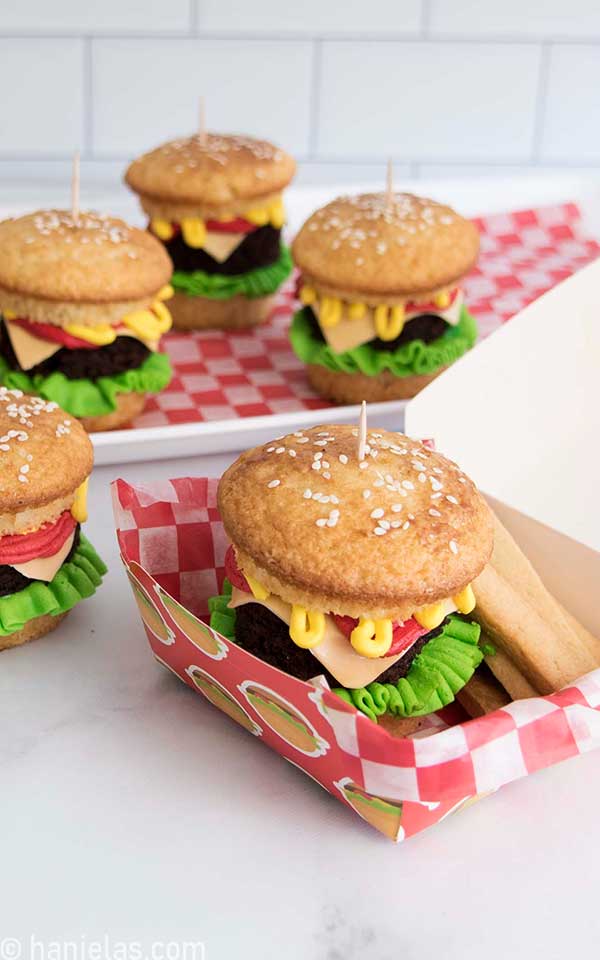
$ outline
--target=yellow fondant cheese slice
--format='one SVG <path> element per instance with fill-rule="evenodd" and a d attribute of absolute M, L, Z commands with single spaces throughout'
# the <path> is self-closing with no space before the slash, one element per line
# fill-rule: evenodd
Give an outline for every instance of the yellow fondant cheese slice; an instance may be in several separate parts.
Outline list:
<path fill-rule="evenodd" d="M 237 248 L 247 235 L 243 233 L 232 233 L 212 231 L 208 231 L 202 248 L 214 259 L 221 263 L 228 259 L 232 252 Z"/>
<path fill-rule="evenodd" d="M 6 327 L 13 350 L 20 366 L 24 371 L 28 370 L 52 356 L 61 349 L 61 344 L 48 341 L 35 336 L 20 326 L 5 319 Z"/>
<path fill-rule="evenodd" d="M 39 580 L 50 582 L 54 577 L 64 562 L 72 547 L 75 533 L 73 533 L 67 539 L 63 545 L 57 553 L 49 557 L 36 559 L 20 564 L 11 565 L 13 569 L 32 580 Z"/>
<path fill-rule="evenodd" d="M 361 656 L 355 652 L 347 638 L 337 627 L 332 617 L 326 614 L 324 636 L 320 643 L 309 649 L 316 659 L 332 674 L 340 685 L 352 688 L 362 687 L 372 682 L 399 659 L 403 654 L 385 658 L 369 659 Z M 291 605 L 273 595 L 262 601 L 257 600 L 253 596 L 234 587 L 232 591 L 232 598 L 229 605 L 232 609 L 248 603 L 260 603 L 289 625 L 291 617 Z"/>

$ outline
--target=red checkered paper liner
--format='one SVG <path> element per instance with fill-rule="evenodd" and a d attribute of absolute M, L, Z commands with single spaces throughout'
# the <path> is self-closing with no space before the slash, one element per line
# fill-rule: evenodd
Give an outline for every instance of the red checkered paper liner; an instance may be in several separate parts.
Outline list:
<path fill-rule="evenodd" d="M 168 389 L 149 398 L 144 413 L 134 422 L 136 427 L 151 427 L 192 422 L 223 420 L 324 408 L 330 406 L 316 395 L 308 384 L 304 366 L 291 349 L 287 333 L 292 313 L 295 309 L 294 282 L 290 281 L 280 290 L 269 322 L 253 330 L 236 332 L 208 331 L 193 333 L 171 332 L 161 341 L 173 364 L 174 375 Z M 583 233 L 580 211 L 574 203 L 477 218 L 475 222 L 481 232 L 481 252 L 477 265 L 464 281 L 466 301 L 477 319 L 481 338 L 485 337 L 534 299 L 597 257 L 600 252 L 600 244 Z"/>
<path fill-rule="evenodd" d="M 457 723 L 451 708 L 429 719 L 429 728 L 408 739 L 395 738 L 326 688 L 298 680 L 258 659 L 210 628 L 207 621 L 207 598 L 220 592 L 224 577 L 224 558 L 228 543 L 216 505 L 217 479 L 185 478 L 133 487 L 121 479 L 113 483 L 114 514 L 121 552 L 154 656 L 176 675 L 305 772 L 379 830 L 397 841 L 418 832 L 474 799 L 537 770 L 600 746 L 600 669 L 554 695 L 515 702 L 480 719 Z"/>

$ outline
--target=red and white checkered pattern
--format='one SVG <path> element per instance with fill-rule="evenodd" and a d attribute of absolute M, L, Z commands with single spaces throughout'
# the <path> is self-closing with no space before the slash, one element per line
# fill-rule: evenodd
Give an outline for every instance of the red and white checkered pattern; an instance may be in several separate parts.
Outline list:
<path fill-rule="evenodd" d="M 402 804 L 402 823 L 393 839 L 401 839 L 429 826 L 472 799 L 537 770 L 600 746 L 600 669 L 554 695 L 515 702 L 483 718 L 467 721 L 457 705 L 446 709 L 423 733 L 407 739 L 394 738 L 323 686 L 318 688 L 292 677 L 255 658 L 199 621 L 206 621 L 207 599 L 219 591 L 224 577 L 223 563 L 227 542 L 216 506 L 217 480 L 187 478 L 134 487 L 119 479 L 112 485 L 115 519 L 123 560 L 158 619 L 144 625 L 154 654 L 195 690 L 189 671 L 199 670 L 210 677 L 235 702 L 242 718 L 250 717 L 263 740 L 316 779 L 342 802 L 350 803 L 342 785 L 351 781 L 372 795 Z M 320 749 L 302 750 L 257 715 L 242 691 L 255 684 L 279 695 L 315 737 Z M 172 605 L 164 602 L 165 592 L 192 614 L 195 627 L 189 630 L 189 618 L 174 617 Z M 219 656 L 205 648 L 195 629 L 219 645 Z"/>
<path fill-rule="evenodd" d="M 328 407 L 309 387 L 303 365 L 296 357 L 289 344 L 287 330 L 294 309 L 293 282 L 288 282 L 281 291 L 269 322 L 251 332 L 230 332 L 212 331 L 184 334 L 173 332 L 165 337 L 163 343 L 173 363 L 174 376 L 169 388 L 149 399 L 145 410 L 133 426 L 148 427 L 191 422 L 223 420 Z M 573 203 L 507 214 L 497 214 L 475 220 L 481 232 L 481 254 L 477 265 L 464 282 L 467 303 L 477 318 L 482 339 L 538 296 L 598 256 L 600 244 L 582 234 L 579 209 Z"/>

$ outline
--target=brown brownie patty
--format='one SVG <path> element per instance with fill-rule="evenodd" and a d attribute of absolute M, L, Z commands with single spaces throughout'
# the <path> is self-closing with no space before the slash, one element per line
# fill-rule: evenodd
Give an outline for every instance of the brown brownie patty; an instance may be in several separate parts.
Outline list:
<path fill-rule="evenodd" d="M 69 379 L 96 379 L 102 376 L 115 375 L 141 366 L 151 352 L 141 341 L 129 336 L 119 336 L 110 344 L 94 349 L 72 349 L 62 348 L 46 360 L 26 371 L 28 375 L 40 374 L 46 376 L 53 372 L 59 372 Z M 12 369 L 21 370 L 5 327 L 4 323 L 0 323 L 0 352 Z"/>
<path fill-rule="evenodd" d="M 277 261 L 280 255 L 280 230 L 267 225 L 250 232 L 240 244 L 223 263 L 217 261 L 204 250 L 191 248 L 184 241 L 181 233 L 177 233 L 165 246 L 174 264 L 174 270 L 186 272 L 203 271 L 209 274 L 220 274 L 229 276 L 243 274 L 257 268 L 267 266 Z"/>
<path fill-rule="evenodd" d="M 288 625 L 263 605 L 250 603 L 236 608 L 235 640 L 237 644 L 258 658 L 287 673 L 302 680 L 307 680 L 320 674 L 324 674 L 331 687 L 338 687 L 339 683 L 319 662 L 308 649 L 302 649 L 290 640 Z M 427 643 L 441 632 L 443 624 L 417 640 L 405 655 L 377 678 L 377 682 L 386 683 L 393 683 L 407 674 L 414 659 Z"/>

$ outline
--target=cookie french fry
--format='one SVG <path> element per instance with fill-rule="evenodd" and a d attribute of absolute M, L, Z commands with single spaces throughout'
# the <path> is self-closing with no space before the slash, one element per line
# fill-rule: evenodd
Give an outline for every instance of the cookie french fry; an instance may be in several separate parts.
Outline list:
<path fill-rule="evenodd" d="M 510 695 L 513 700 L 524 699 L 539 696 L 539 692 L 522 674 L 504 651 L 497 648 L 495 654 L 486 656 L 486 662 L 490 670 L 499 682 Z"/>
<path fill-rule="evenodd" d="M 598 660 L 582 643 L 578 642 L 572 630 L 565 625 L 564 629 L 557 629 L 552 621 L 544 619 L 526 596 L 521 593 L 518 587 L 509 582 L 490 564 L 484 570 L 473 584 L 478 604 L 474 615 L 489 635 L 493 644 L 506 654 L 528 681 L 543 695 L 552 693 L 598 666 Z"/>
<path fill-rule="evenodd" d="M 472 718 L 483 716 L 509 704 L 512 698 L 495 678 L 477 672 L 456 697 L 461 705 Z"/>

